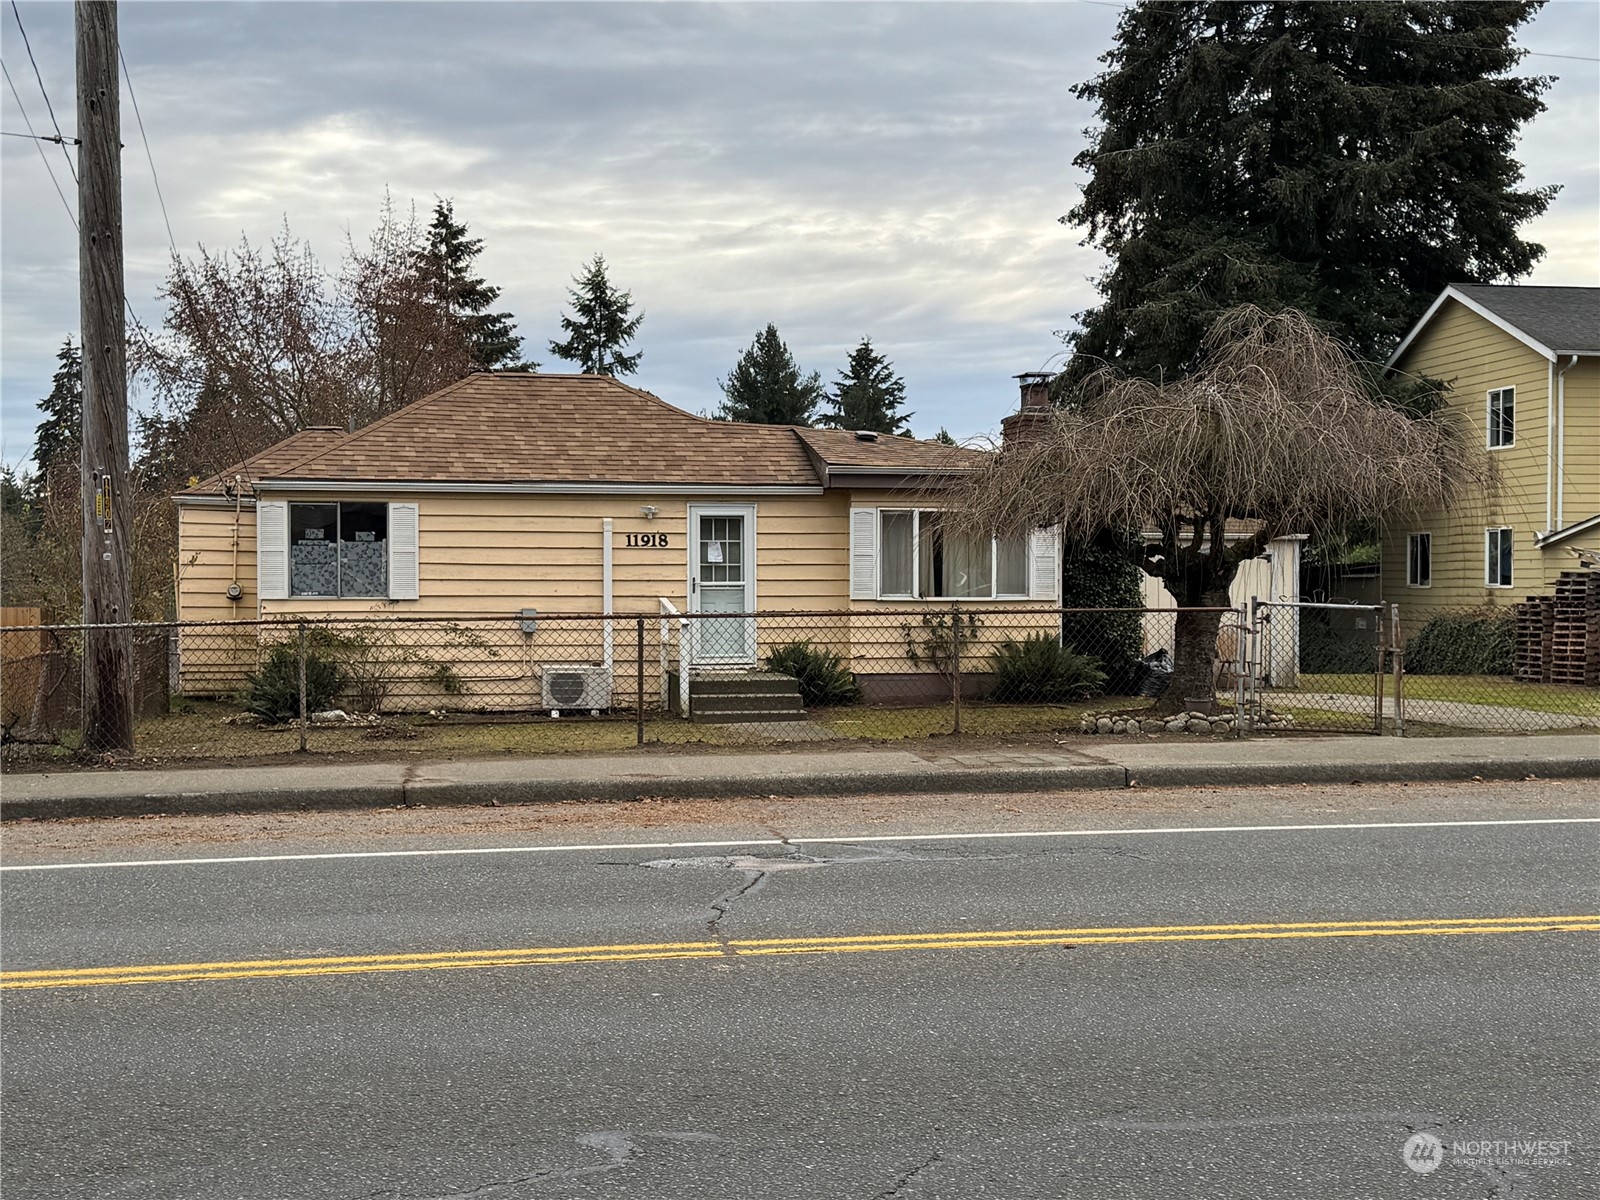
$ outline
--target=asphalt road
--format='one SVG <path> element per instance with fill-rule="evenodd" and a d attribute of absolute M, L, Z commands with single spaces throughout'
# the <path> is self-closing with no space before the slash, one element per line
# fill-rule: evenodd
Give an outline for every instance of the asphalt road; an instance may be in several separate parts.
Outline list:
<path fill-rule="evenodd" d="M 887 829 L 882 799 L 806 808 L 765 803 L 567 814 L 539 836 L 511 811 L 395 830 L 386 817 L 7 829 L 3 898 L 3 1138 L 0 1185 L 7 1200 L 29 1197 L 1130 1197 L 1395 1198 L 1600 1196 L 1600 1122 L 1595 1099 L 1600 1040 L 1600 810 L 1580 783 L 1395 788 L 924 800 Z M 1420 1173 L 1401 1154 L 1414 1134 L 1438 1137 L 1442 1162 Z"/>

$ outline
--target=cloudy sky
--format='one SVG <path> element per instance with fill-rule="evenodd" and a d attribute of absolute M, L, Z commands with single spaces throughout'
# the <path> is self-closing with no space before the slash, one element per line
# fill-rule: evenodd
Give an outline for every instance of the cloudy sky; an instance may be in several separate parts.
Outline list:
<path fill-rule="evenodd" d="M 719 379 L 763 324 L 774 321 L 801 363 L 831 380 L 858 339 L 869 335 L 906 378 L 915 432 L 974 435 L 994 428 L 1016 400 L 1011 374 L 1043 367 L 1062 349 L 1054 334 L 1090 303 L 1100 257 L 1055 220 L 1075 202 L 1081 178 L 1070 164 L 1092 115 L 1067 89 L 1096 70 L 1119 13 L 1111 0 L 1035 4 L 156 3 L 123 0 L 120 35 L 179 253 L 268 238 L 283 219 L 332 266 L 348 234 L 364 239 L 386 191 L 423 209 L 445 195 L 486 246 L 479 264 L 546 370 L 571 369 L 548 354 L 571 275 L 597 251 L 645 311 L 639 384 L 694 412 L 716 408 Z M 0 454 L 10 464 L 26 458 L 58 346 L 77 326 L 75 235 L 44 165 L 73 199 L 60 149 L 10 137 L 1 139 Z M 1556 0 L 1522 31 L 1526 70 L 1559 77 L 1520 148 L 1530 182 L 1563 184 L 1563 194 L 1528 233 L 1551 251 L 1529 283 L 1600 284 L 1600 6 L 1590 0 Z M 124 86 L 127 293 L 138 316 L 153 325 L 170 244 Z M 33 2 L 19 7 L 50 100 L 65 132 L 73 131 L 72 6 Z M 22 100 L 4 91 L 3 130 L 46 129 L 46 110 L 10 6 L 4 10 L 3 59 Z"/>

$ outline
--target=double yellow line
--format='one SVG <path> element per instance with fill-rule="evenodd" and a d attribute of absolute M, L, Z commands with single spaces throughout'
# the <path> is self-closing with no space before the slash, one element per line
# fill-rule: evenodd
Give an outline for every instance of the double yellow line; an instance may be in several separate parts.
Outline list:
<path fill-rule="evenodd" d="M 1600 915 L 1512 917 L 1121 927 L 879 934 L 805 938 L 738 939 L 443 952 L 182 963 L 0 972 L 0 989 L 27 989 L 436 970 L 680 959 L 713 959 L 899 951 L 1099 945 L 1136 943 L 1568 932 L 1600 932 Z"/>

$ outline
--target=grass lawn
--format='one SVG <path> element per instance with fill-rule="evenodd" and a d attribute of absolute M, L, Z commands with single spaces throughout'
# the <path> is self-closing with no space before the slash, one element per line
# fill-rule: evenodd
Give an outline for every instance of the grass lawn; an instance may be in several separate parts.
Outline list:
<path fill-rule="evenodd" d="M 1116 698 L 1073 705 L 1011 705 L 968 703 L 962 709 L 962 733 L 984 736 L 1026 734 L 1058 731 L 1079 732 L 1078 725 L 1085 714 L 1114 708 L 1117 712 L 1135 712 L 1149 707 L 1153 702 L 1145 698 Z M 844 737 L 878 740 L 925 737 L 953 732 L 953 707 L 948 704 L 922 706 L 859 706 L 823 710 L 813 718 Z"/>
<path fill-rule="evenodd" d="M 1408 674 L 1403 678 L 1406 699 L 1443 701 L 1519 708 L 1524 710 L 1582 716 L 1600 715 L 1600 690 L 1577 686 L 1518 683 L 1506 677 L 1417 675 Z M 1371 695 L 1373 684 L 1372 675 L 1300 675 L 1298 690 Z M 1393 684 L 1386 680 L 1385 695 L 1390 693 Z"/>
<path fill-rule="evenodd" d="M 392 717 L 379 725 L 314 725 L 308 730 L 308 751 L 323 755 L 372 757 L 416 753 L 443 756 L 620 752 L 636 748 L 637 726 L 630 717 L 558 718 L 528 714 L 499 718 L 438 720 L 423 716 Z M 158 761 L 269 758 L 298 751 L 298 729 L 229 723 L 239 708 L 222 702 L 190 701 L 179 711 L 138 723 L 135 758 Z M 890 741 L 951 734 L 953 709 L 946 704 L 910 707 L 858 706 L 813 711 L 807 717 L 822 739 Z M 1151 704 L 1147 699 L 1117 699 L 1099 703 L 1052 706 L 967 704 L 963 709 L 963 733 L 976 736 L 1026 735 L 1062 731 L 1076 733 L 1083 714 L 1110 706 L 1132 712 Z M 760 724 L 695 724 L 671 717 L 650 717 L 645 726 L 646 745 L 728 747 L 774 745 L 813 740 L 774 731 L 770 736 Z M 28 747 L 27 761 L 70 760 L 74 746 Z"/>

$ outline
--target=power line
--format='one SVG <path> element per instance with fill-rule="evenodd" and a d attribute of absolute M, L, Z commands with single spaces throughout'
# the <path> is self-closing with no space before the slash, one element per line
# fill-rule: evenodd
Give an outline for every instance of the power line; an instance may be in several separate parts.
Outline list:
<path fill-rule="evenodd" d="M 40 141 L 62 144 L 69 143 L 74 145 L 79 144 L 79 140 L 75 138 L 66 138 L 50 135 L 39 135 L 28 133 L 27 134 L 7 131 L 0 131 L 0 136 L 9 136 L 34 139 Z"/>
<path fill-rule="evenodd" d="M 42 75 L 38 67 L 15 0 L 11 0 L 11 7 L 23 39 L 25 48 L 55 131 L 56 139 L 61 146 L 63 155 L 67 163 L 75 184 L 77 180 L 76 167 L 66 149 L 65 140 L 55 115 L 42 79 Z"/>
<path fill-rule="evenodd" d="M 40 142 L 51 139 L 35 134 L 22 101 L 8 70 L 4 68 L 3 61 L 0 61 L 0 68 L 29 130 L 29 135 L 19 135 L 34 137 L 42 161 L 75 230 L 78 228 L 78 221 L 72 207 L 67 200 L 51 167 L 49 159 Z"/>
<path fill-rule="evenodd" d="M 169 246 L 175 255 L 177 251 L 171 226 L 150 147 L 125 58 L 119 45 L 118 54 L 123 74 L 123 78 L 127 85 L 130 98 L 152 175 L 156 193 L 169 239 Z"/>

